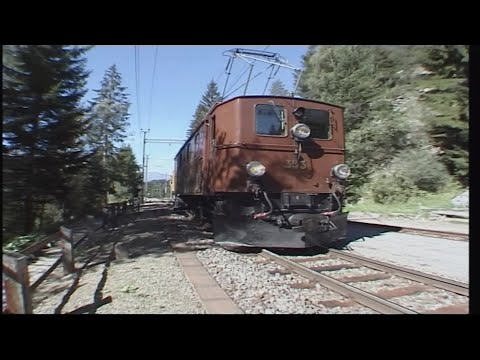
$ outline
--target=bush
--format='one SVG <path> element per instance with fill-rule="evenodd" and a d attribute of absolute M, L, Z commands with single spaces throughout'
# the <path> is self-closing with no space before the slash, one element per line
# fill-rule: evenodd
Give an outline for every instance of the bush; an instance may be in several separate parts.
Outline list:
<path fill-rule="evenodd" d="M 389 203 L 406 201 L 412 197 L 420 194 L 419 190 L 411 179 L 397 174 L 389 174 L 385 172 L 374 177 L 374 178 L 367 187 L 370 191 L 372 197 L 375 202 L 383 204 Z"/>
<path fill-rule="evenodd" d="M 387 168 L 374 174 L 370 177 L 371 181 L 364 187 L 364 191 L 371 194 L 370 195 L 374 201 L 382 204 L 396 202 L 406 201 L 410 198 L 426 193 L 434 193 L 445 187 L 451 180 L 444 165 L 439 162 L 434 155 L 425 150 L 416 149 L 402 150 L 390 163 Z"/>
<path fill-rule="evenodd" d="M 431 153 L 428 150 L 412 149 L 401 151 L 393 160 L 390 165 L 390 171 L 398 176 L 411 179 L 412 183 L 420 190 L 427 192 L 437 192 L 450 182 L 451 178 L 445 166 L 437 160 L 436 156 Z"/>
<path fill-rule="evenodd" d="M 41 234 L 35 233 L 37 234 L 31 234 L 24 236 L 19 236 L 9 240 L 7 244 L 3 245 L 3 251 L 10 251 L 15 252 L 19 251 L 40 240 L 46 237 L 46 235 L 45 234 Z"/>

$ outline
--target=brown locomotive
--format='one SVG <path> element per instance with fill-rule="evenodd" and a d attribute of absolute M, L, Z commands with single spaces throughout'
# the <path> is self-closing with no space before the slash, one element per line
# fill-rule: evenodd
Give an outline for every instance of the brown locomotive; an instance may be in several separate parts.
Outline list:
<path fill-rule="evenodd" d="M 257 247 L 303 248 L 318 246 L 335 246 L 345 238 L 347 216 L 343 209 L 345 190 L 345 180 L 351 171 L 344 163 L 344 141 L 343 108 L 335 105 L 296 97 L 266 96 L 240 96 L 215 104 L 175 157 L 175 193 L 177 197 L 177 204 L 196 211 L 204 218 L 212 222 L 215 242 Z"/>

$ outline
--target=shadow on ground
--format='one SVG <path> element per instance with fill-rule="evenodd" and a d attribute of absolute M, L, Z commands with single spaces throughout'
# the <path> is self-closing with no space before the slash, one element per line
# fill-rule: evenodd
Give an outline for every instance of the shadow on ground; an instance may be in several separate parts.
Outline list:
<path fill-rule="evenodd" d="M 196 240 L 211 239 L 213 234 L 201 230 L 198 223 L 190 218 L 185 214 L 175 213 L 170 206 L 163 204 L 150 204 L 142 210 L 135 221 L 134 225 L 126 230 L 122 242 L 127 245 L 131 258 L 149 254 L 160 255 L 166 251 L 170 251 L 169 244 L 173 246 L 177 252 L 201 250 L 203 245 L 197 245 Z M 347 249 L 349 244 L 356 241 L 361 241 L 378 236 L 386 232 L 399 231 L 401 227 L 392 227 L 353 223 L 348 223 L 346 240 L 336 247 Z M 266 249 L 282 255 L 303 256 L 309 256 L 328 253 L 328 249 L 321 247 L 313 247 L 315 248 L 301 249 L 270 248 Z M 242 247 L 228 248 L 226 250 L 242 253 L 259 253 L 262 248 Z"/>
<path fill-rule="evenodd" d="M 349 249 L 349 244 L 358 241 L 364 241 L 368 238 L 372 238 L 387 232 L 401 231 L 401 227 L 387 226 L 381 226 L 366 224 L 348 223 L 346 240 L 335 246 L 335 249 Z M 264 248 L 278 255 L 295 256 L 313 256 L 328 253 L 328 248 L 322 247 L 313 247 L 309 248 Z M 223 247 L 227 250 L 240 253 L 258 253 L 262 251 L 262 248 L 250 247 Z"/>
<path fill-rule="evenodd" d="M 198 250 L 203 248 L 194 242 L 206 241 L 211 237 L 211 233 L 205 232 L 199 227 L 200 223 L 194 220 L 185 213 L 173 211 L 172 207 L 167 204 L 149 204 L 149 206 L 143 208 L 141 213 L 137 214 L 135 218 L 130 220 L 123 232 L 119 241 L 128 253 L 128 257 L 132 259 L 145 255 L 154 256 L 160 256 L 167 252 L 171 252 L 173 246 L 178 252 Z"/>
<path fill-rule="evenodd" d="M 116 249 L 120 244 L 132 261 L 139 256 L 161 256 L 172 251 L 172 247 L 179 252 L 197 251 L 213 246 L 212 233 L 207 231 L 203 231 L 199 223 L 183 213 L 174 212 L 172 208 L 166 204 L 151 204 L 142 208 L 140 213 L 126 215 L 118 219 L 118 229 L 99 231 L 79 245 L 75 250 L 75 257 L 78 264 L 82 264 L 71 277 L 56 280 L 43 292 L 39 296 L 37 301 L 41 301 L 49 296 L 65 292 L 59 304 L 56 305 L 54 312 L 58 314 L 63 312 L 66 305 L 76 290 L 82 285 L 80 281 L 86 271 L 97 266 L 103 266 L 101 277 L 96 284 L 92 302 L 75 308 L 69 314 L 95 313 L 99 307 L 111 303 L 113 298 L 103 296 L 103 290 L 107 280 L 108 272 L 112 262 L 116 260 Z M 390 228 L 349 223 L 346 240 L 344 246 L 356 241 L 360 241 L 380 235 L 386 232 L 397 231 L 401 228 Z M 282 255 L 307 256 L 327 253 L 328 249 L 318 247 L 306 249 L 266 249 Z M 251 253 L 259 253 L 262 248 L 240 248 L 232 251 Z"/>
<path fill-rule="evenodd" d="M 368 238 L 372 238 L 383 234 L 389 232 L 398 232 L 403 228 L 393 226 L 381 225 L 350 222 L 349 221 L 347 231 L 347 236 L 344 243 L 342 244 L 344 247 L 355 241 L 364 241 Z"/>
<path fill-rule="evenodd" d="M 38 289 L 35 301 L 37 305 L 49 297 L 64 293 L 55 306 L 53 313 L 58 314 L 65 313 L 65 308 L 72 298 L 73 294 L 82 286 L 82 280 L 88 271 L 98 266 L 102 266 L 100 279 L 96 281 L 93 297 L 93 302 L 77 307 L 67 313 L 72 314 L 95 313 L 99 307 L 112 302 L 112 298 L 102 296 L 112 262 L 116 261 L 119 249 L 126 250 L 126 256 L 132 260 L 141 256 L 161 256 L 172 251 L 171 244 L 179 243 L 188 244 L 180 251 L 190 251 L 199 249 L 188 245 L 189 242 L 208 238 L 208 234 L 197 228 L 198 224 L 190 218 L 184 214 L 175 214 L 168 204 L 162 205 L 152 205 L 142 208 L 140 213 L 130 214 L 119 217 L 115 228 L 108 230 L 101 230 L 86 239 L 75 248 L 75 259 L 78 269 L 72 274 L 67 276 L 57 275 L 50 278 L 47 285 Z M 57 274 L 61 274 L 60 270 Z"/>

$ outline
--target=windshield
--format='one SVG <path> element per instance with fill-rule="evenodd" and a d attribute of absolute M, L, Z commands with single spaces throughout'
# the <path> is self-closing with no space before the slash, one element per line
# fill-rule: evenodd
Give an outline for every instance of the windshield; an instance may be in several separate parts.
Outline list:
<path fill-rule="evenodd" d="M 274 105 L 266 104 L 257 104 L 255 110 L 256 133 L 260 135 L 280 136 L 284 136 L 286 128 L 284 125 L 285 113 L 284 107 L 273 104 Z"/>
<path fill-rule="evenodd" d="M 304 115 L 298 121 L 309 126 L 311 130 L 311 138 L 326 140 L 331 139 L 330 116 L 329 111 L 325 110 L 309 109 L 305 109 Z"/>

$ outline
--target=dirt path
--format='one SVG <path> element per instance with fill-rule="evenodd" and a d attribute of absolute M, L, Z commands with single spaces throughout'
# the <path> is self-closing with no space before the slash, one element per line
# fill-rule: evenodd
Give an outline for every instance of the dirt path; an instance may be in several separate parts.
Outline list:
<path fill-rule="evenodd" d="M 151 206 L 146 208 L 139 214 L 128 216 L 120 221 L 120 228 L 115 231 L 98 234 L 92 239 L 87 240 L 79 246 L 76 256 L 76 273 L 65 276 L 61 267 L 55 270 L 37 289 L 34 295 L 34 314 L 70 313 L 127 314 L 133 313 L 144 314 L 173 313 L 205 313 L 202 305 L 196 293 L 186 278 L 173 253 L 170 243 L 183 242 L 204 236 L 201 231 L 195 229 L 195 224 L 184 216 L 172 214 L 165 206 Z M 119 244 L 129 253 L 129 259 L 116 261 L 114 247 Z"/>

